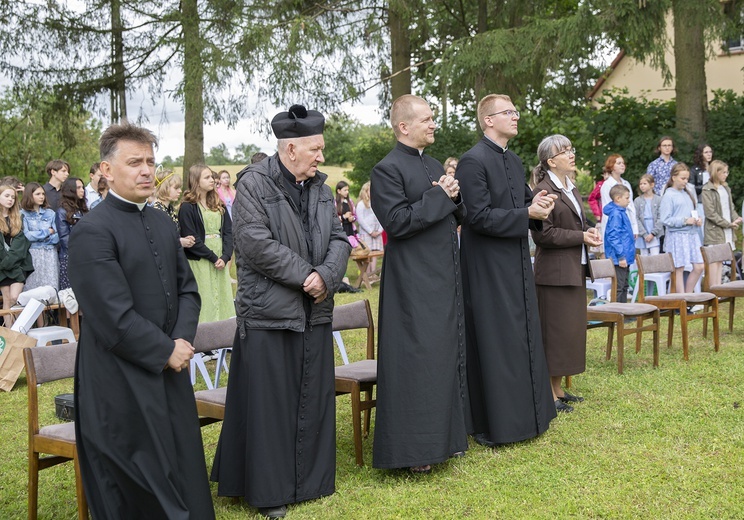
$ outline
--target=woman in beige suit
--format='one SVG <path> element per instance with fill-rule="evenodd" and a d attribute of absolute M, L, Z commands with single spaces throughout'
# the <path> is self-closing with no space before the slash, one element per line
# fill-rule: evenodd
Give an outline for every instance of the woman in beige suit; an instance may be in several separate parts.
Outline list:
<path fill-rule="evenodd" d="M 543 339 L 556 409 L 560 412 L 570 412 L 574 408 L 569 404 L 580 402 L 583 398 L 572 395 L 561 388 L 561 377 L 582 373 L 585 369 L 586 347 L 586 289 L 585 284 L 588 255 L 587 246 L 598 246 L 602 241 L 594 228 L 588 228 L 584 214 L 581 196 L 570 179 L 575 170 L 575 151 L 569 139 L 562 135 L 552 135 L 542 140 L 537 151 L 540 162 L 533 172 L 533 179 L 537 183 L 534 192 L 546 191 L 557 196 L 554 210 L 543 223 L 542 231 L 533 231 L 533 238 L 537 246 L 534 265 L 538 304 Z"/>

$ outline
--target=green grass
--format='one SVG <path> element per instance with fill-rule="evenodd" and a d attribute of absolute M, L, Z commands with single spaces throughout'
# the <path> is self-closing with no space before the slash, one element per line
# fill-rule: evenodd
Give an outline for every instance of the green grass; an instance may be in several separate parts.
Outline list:
<path fill-rule="evenodd" d="M 663 328 L 660 367 L 653 370 L 650 341 L 645 341 L 640 355 L 627 347 L 624 375 L 617 375 L 616 358 L 604 362 L 605 330 L 589 331 L 586 373 L 573 378 L 573 390 L 587 399 L 571 414 L 559 416 L 544 435 L 530 441 L 491 450 L 472 443 L 466 457 L 436 466 L 430 476 L 414 476 L 402 471 L 381 471 L 370 468 L 372 439 L 364 440 L 365 468 L 355 466 L 348 395 L 337 398 L 337 490 L 333 496 L 289 507 L 289 519 L 362 518 L 472 518 L 479 519 L 546 518 L 616 519 L 637 518 L 711 519 L 742 518 L 744 499 L 744 356 L 744 318 L 739 311 L 733 334 L 722 333 L 720 353 L 713 352 L 712 339 L 702 339 L 701 322 L 691 324 L 690 362 L 683 362 L 678 331 L 672 348 L 667 350 Z M 0 431 L 5 455 L 0 476 L 0 518 L 14 519 L 26 517 L 26 388 L 23 374 L 13 392 L 0 395 Z M 39 518 L 75 518 L 74 474 L 70 463 L 40 472 Z M 256 510 L 217 495 L 212 487 L 218 519 L 257 518 Z M 69 390 L 72 385 L 61 382 L 40 387 L 41 402 L 49 405 L 43 423 L 53 421 L 53 395 Z M 207 464 L 210 469 L 221 428 L 219 423 L 203 428 Z M 378 288 L 369 292 L 337 295 L 337 304 L 369 297 L 377 314 Z M 351 359 L 362 357 L 362 334 L 344 333 Z M 356 268 L 349 267 L 352 282 L 356 277 Z"/>

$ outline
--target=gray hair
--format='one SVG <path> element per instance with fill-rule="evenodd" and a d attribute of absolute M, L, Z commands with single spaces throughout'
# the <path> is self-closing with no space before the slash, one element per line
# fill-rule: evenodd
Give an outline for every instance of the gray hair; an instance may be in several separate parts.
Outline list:
<path fill-rule="evenodd" d="M 543 180 L 549 169 L 548 160 L 562 150 L 572 147 L 572 143 L 566 136 L 559 134 L 554 134 L 544 138 L 538 146 L 537 151 L 539 162 L 532 172 L 532 180 L 535 185 Z"/>

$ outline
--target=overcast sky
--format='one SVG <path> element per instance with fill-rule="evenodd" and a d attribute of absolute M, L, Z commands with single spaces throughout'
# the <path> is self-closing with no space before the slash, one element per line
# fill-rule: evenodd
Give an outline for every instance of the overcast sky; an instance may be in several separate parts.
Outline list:
<path fill-rule="evenodd" d="M 158 160 L 170 155 L 173 159 L 184 154 L 184 116 L 180 105 L 169 99 L 161 99 L 155 106 L 144 93 L 134 93 L 127 103 L 127 110 L 131 121 L 141 116 L 147 119 L 142 125 L 152 130 L 159 138 Z M 204 141 L 205 152 L 221 143 L 225 143 L 233 156 L 237 146 L 243 144 L 253 144 L 261 148 L 265 153 L 272 154 L 276 151 L 276 138 L 260 130 L 261 122 L 245 119 L 230 129 L 224 122 L 204 126 Z M 378 100 L 376 91 L 370 91 L 361 102 L 354 104 L 343 104 L 342 110 L 364 124 L 382 123 L 381 111 L 377 107 Z M 288 107 L 274 107 L 266 104 L 264 111 L 270 121 L 279 111 L 287 110 Z M 307 109 L 314 109 L 309 105 Z"/>

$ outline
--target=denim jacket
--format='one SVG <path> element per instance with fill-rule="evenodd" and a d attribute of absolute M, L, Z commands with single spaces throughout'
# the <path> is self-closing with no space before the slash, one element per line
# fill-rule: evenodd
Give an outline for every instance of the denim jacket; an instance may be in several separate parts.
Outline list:
<path fill-rule="evenodd" d="M 59 237 L 55 220 L 55 212 L 49 208 L 38 211 L 21 210 L 24 234 L 30 243 L 30 249 L 53 248 L 59 243 Z M 54 233 L 50 234 L 50 228 L 54 229 Z"/>

